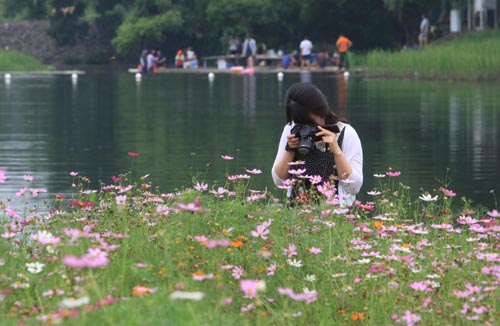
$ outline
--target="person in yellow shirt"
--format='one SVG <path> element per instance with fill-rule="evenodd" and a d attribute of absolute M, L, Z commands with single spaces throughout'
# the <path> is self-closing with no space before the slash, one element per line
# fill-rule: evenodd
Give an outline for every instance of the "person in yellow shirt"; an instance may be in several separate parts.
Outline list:
<path fill-rule="evenodd" d="M 347 55 L 348 50 L 349 50 L 352 45 L 352 41 L 343 35 L 341 34 L 337 40 L 336 43 L 337 49 L 339 53 L 340 57 L 339 64 L 339 70 L 341 70 L 345 68 L 348 68 Z"/>

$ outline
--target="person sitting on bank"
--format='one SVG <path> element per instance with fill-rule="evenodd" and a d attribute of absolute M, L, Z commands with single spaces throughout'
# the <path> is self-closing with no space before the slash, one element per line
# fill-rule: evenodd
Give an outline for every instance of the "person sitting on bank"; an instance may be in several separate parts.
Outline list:
<path fill-rule="evenodd" d="M 157 50 L 156 53 L 156 63 L 158 68 L 165 68 L 166 66 L 166 57 L 162 52 L 161 50 Z"/>
<path fill-rule="evenodd" d="M 185 59 L 184 53 L 182 49 L 179 49 L 175 57 L 175 67 L 179 68 L 183 68 Z"/>
<path fill-rule="evenodd" d="M 291 85 L 286 94 L 285 99 L 286 124 L 282 132 L 272 170 L 273 180 L 276 186 L 283 186 L 287 181 L 290 185 L 287 195 L 291 203 L 306 202 L 316 190 L 316 184 L 334 184 L 341 206 L 351 206 L 363 183 L 363 155 L 361 142 L 354 128 L 345 121 L 341 121 L 330 109 L 328 102 L 325 96 L 317 87 L 310 83 L 296 83 Z M 302 141 L 310 138 L 301 136 L 301 129 L 311 131 L 320 140 L 314 141 Z M 303 178 L 298 178 L 291 173 L 291 169 L 304 169 Z M 312 177 L 316 180 L 313 184 Z M 297 161 L 295 165 L 290 164 Z"/>
<path fill-rule="evenodd" d="M 186 51 L 186 59 L 184 63 L 184 68 L 187 69 L 193 68 L 194 69 L 198 68 L 198 64 L 197 57 L 195 53 L 192 49 L 191 47 L 188 47 Z"/>

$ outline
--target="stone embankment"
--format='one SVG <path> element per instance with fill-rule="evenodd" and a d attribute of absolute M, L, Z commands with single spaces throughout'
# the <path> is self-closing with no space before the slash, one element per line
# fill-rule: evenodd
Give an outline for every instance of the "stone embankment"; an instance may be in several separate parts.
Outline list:
<path fill-rule="evenodd" d="M 0 21 L 0 50 L 7 51 L 19 51 L 34 57 L 43 63 L 58 66 L 69 64 L 82 64 L 90 58 L 95 57 L 97 52 L 102 50 L 96 48 L 95 43 L 95 35 L 91 29 L 85 40 L 72 47 L 64 46 L 58 46 L 53 38 L 47 32 L 50 25 L 48 21 Z"/>

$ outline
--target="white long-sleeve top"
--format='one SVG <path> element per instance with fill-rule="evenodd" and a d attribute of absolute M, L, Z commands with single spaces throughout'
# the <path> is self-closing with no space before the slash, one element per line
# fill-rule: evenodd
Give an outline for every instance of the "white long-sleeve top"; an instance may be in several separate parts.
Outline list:
<path fill-rule="evenodd" d="M 339 180 L 338 187 L 338 194 L 342 206 L 351 206 L 356 198 L 355 195 L 359 192 L 363 182 L 363 155 L 361 142 L 357 133 L 351 125 L 340 122 L 338 122 L 339 131 L 345 127 L 344 135 L 341 148 L 346 159 L 352 167 L 352 174 L 345 180 Z M 285 181 L 276 176 L 275 167 L 281 159 L 285 151 L 285 147 L 287 143 L 287 138 L 294 124 L 286 124 L 283 130 L 280 140 L 276 157 L 273 165 L 272 172 L 273 180 L 276 186 L 280 186 Z M 291 192 L 290 189 L 288 196 Z"/>

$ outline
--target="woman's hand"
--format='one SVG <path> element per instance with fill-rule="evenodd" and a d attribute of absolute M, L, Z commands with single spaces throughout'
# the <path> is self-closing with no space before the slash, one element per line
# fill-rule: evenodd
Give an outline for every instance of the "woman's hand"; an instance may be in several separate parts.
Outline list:
<path fill-rule="evenodd" d="M 296 135 L 292 133 L 292 134 L 287 135 L 287 142 L 288 148 L 292 149 L 294 150 L 298 148 L 299 143 L 299 139 Z"/>
<path fill-rule="evenodd" d="M 316 136 L 322 137 L 322 141 L 326 144 L 327 144 L 330 151 L 331 152 L 332 152 L 334 156 L 339 156 L 342 152 L 342 151 L 337 142 L 337 138 L 335 133 L 328 130 L 319 126 L 318 125 L 318 130 L 319 128 L 320 132 L 316 133 Z"/>

